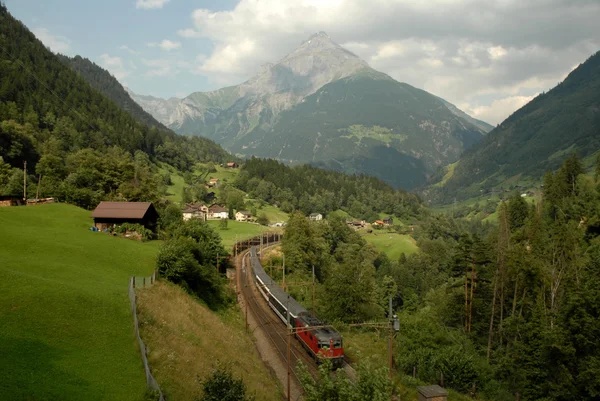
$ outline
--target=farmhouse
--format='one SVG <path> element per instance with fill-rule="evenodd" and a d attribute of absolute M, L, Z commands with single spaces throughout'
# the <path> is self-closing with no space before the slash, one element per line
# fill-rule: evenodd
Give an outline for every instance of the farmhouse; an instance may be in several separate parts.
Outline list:
<path fill-rule="evenodd" d="M 188 220 L 192 218 L 198 218 L 204 221 L 207 221 L 208 207 L 200 203 L 188 203 L 182 212 L 184 221 Z"/>
<path fill-rule="evenodd" d="M 250 212 L 246 211 L 238 211 L 235 216 L 236 221 L 244 222 L 248 221 L 252 218 L 252 214 Z"/>
<path fill-rule="evenodd" d="M 209 188 L 215 188 L 219 186 L 220 182 L 221 181 L 217 178 L 210 178 L 209 182 L 205 185 Z"/>
<path fill-rule="evenodd" d="M 228 211 L 225 207 L 218 205 L 213 205 L 208 208 L 208 219 L 227 219 L 228 217 Z"/>
<path fill-rule="evenodd" d="M 128 223 L 140 224 L 149 229 L 154 229 L 156 226 L 158 214 L 151 202 L 101 202 L 93 212 L 92 217 L 94 220 L 94 225 L 97 229 L 103 230 L 112 226 Z"/>
<path fill-rule="evenodd" d="M 318 213 L 311 213 L 309 216 L 309 220 L 314 221 L 319 221 L 323 219 L 323 218 L 322 214 Z"/>
<path fill-rule="evenodd" d="M 386 225 L 393 225 L 393 220 L 392 216 L 390 216 L 388 217 L 384 219 L 383 218 L 383 223 Z"/>
<path fill-rule="evenodd" d="M 237 168 L 240 166 L 237 163 L 233 162 L 228 162 L 226 165 L 227 168 Z"/>
<path fill-rule="evenodd" d="M 378 226 L 383 226 L 384 224 L 385 223 L 381 220 L 377 220 L 371 225 Z"/>

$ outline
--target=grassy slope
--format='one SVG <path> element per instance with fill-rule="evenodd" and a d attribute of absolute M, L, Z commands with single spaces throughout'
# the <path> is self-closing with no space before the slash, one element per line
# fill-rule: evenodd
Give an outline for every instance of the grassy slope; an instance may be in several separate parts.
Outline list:
<path fill-rule="evenodd" d="M 138 292 L 138 304 L 142 335 L 150 351 L 149 356 L 151 366 L 156 377 L 169 400 L 195 400 L 200 393 L 201 383 L 219 363 L 225 363 L 231 367 L 236 377 L 242 377 L 251 394 L 255 394 L 257 400 L 281 400 L 281 392 L 262 362 L 250 338 L 245 332 L 245 325 L 242 315 L 238 312 L 230 311 L 221 316 L 212 312 L 174 285 L 160 281 L 152 287 Z"/>
<path fill-rule="evenodd" d="M 377 231 L 375 230 L 370 234 L 364 234 L 363 237 L 366 241 L 374 245 L 380 252 L 385 252 L 390 259 L 396 260 L 400 257 L 401 253 L 405 253 L 407 255 L 416 252 L 418 249 L 414 239 L 408 235 L 403 235 L 395 233 L 391 233 L 381 230 Z"/>
<path fill-rule="evenodd" d="M 0 393 L 3 399 L 22 399 L 99 400 L 103 399 L 136 400 L 141 398 L 146 388 L 142 364 L 134 337 L 132 318 L 127 294 L 128 278 L 132 275 L 148 275 L 153 271 L 156 247 L 141 243 L 89 231 L 91 212 L 64 204 L 29 207 L 0 208 L 0 339 Z"/>
<path fill-rule="evenodd" d="M 228 220 L 228 228 L 224 230 L 220 229 L 220 220 L 209 220 L 208 223 L 221 237 L 224 245 L 226 249 L 230 249 L 236 243 L 236 237 L 238 241 L 256 236 L 265 231 L 277 231 L 279 229 L 251 223 L 240 222 L 232 220 Z"/>

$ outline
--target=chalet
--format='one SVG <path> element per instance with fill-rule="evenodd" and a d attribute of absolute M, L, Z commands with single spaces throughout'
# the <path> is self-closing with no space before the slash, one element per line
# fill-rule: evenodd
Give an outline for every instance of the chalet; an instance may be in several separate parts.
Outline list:
<path fill-rule="evenodd" d="M 384 225 L 393 225 L 393 220 L 392 216 L 390 216 L 384 219 L 383 220 Z"/>
<path fill-rule="evenodd" d="M 207 221 L 208 210 L 207 206 L 200 203 L 188 203 L 182 212 L 184 221 L 188 220 L 192 218 L 198 218 L 204 221 Z"/>
<path fill-rule="evenodd" d="M 240 166 L 237 163 L 233 162 L 228 162 L 226 165 L 227 168 L 237 168 Z"/>
<path fill-rule="evenodd" d="M 381 220 L 377 220 L 371 225 L 377 225 L 375 226 L 379 225 L 383 226 L 385 223 Z"/>
<path fill-rule="evenodd" d="M 238 211 L 235 216 L 236 221 L 244 222 L 248 221 L 252 218 L 252 214 L 250 212 L 246 211 Z"/>
<path fill-rule="evenodd" d="M 101 202 L 92 213 L 92 217 L 94 220 L 94 226 L 100 230 L 102 230 L 125 223 L 129 223 L 140 224 L 149 229 L 153 230 L 156 226 L 158 214 L 151 202 Z"/>
<path fill-rule="evenodd" d="M 322 214 L 318 213 L 312 213 L 308 216 L 310 221 L 319 221 L 323 219 L 323 218 Z"/>
<path fill-rule="evenodd" d="M 209 188 L 215 188 L 219 186 L 220 182 L 221 181 L 217 178 L 210 178 L 209 182 L 205 185 Z"/>
<path fill-rule="evenodd" d="M 207 218 L 210 219 L 227 219 L 228 217 L 228 211 L 225 207 L 218 205 L 213 205 L 208 208 L 208 214 Z"/>

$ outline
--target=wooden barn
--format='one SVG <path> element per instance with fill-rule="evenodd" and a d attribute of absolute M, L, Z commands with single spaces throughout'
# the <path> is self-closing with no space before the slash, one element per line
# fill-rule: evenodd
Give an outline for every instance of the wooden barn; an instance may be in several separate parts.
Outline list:
<path fill-rule="evenodd" d="M 94 226 L 100 230 L 103 230 L 112 226 L 127 223 L 140 224 L 149 229 L 154 230 L 157 224 L 158 214 L 151 202 L 101 202 L 93 212 L 92 217 L 94 220 Z"/>

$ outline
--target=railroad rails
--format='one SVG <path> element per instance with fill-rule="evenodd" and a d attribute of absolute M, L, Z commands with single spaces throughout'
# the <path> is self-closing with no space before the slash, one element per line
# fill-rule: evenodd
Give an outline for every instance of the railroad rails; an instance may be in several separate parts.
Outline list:
<path fill-rule="evenodd" d="M 240 273 L 240 289 L 248 309 L 246 313 L 251 312 L 256 322 L 256 326 L 253 331 L 260 327 L 272 344 L 274 349 L 282 361 L 286 362 L 289 361 L 289 375 L 293 376 L 296 383 L 300 384 L 299 376 L 295 368 L 300 360 L 305 365 L 310 373 L 314 376 L 317 374 L 316 363 L 311 357 L 296 340 L 290 341 L 291 334 L 269 307 L 264 300 L 261 294 L 255 290 L 254 281 L 252 274 L 252 270 L 249 263 L 249 252 L 242 255 L 242 263 Z"/>

